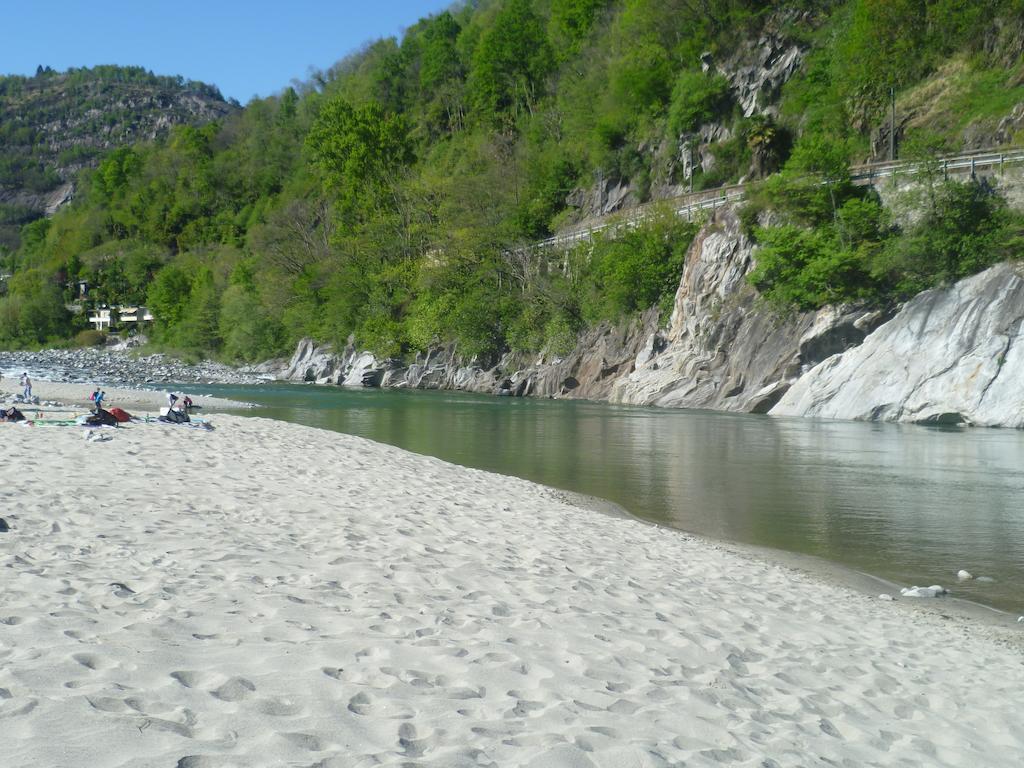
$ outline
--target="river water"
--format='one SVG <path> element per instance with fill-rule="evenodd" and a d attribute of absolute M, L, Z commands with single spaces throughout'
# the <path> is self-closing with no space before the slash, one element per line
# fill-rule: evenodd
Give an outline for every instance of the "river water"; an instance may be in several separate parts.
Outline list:
<path fill-rule="evenodd" d="M 459 464 L 498 472 L 614 501 L 639 517 L 710 537 L 812 555 L 904 585 L 943 584 L 959 596 L 1017 613 L 1024 613 L 1024 435 L 1012 430 L 945 428 L 781 418 L 702 411 L 623 407 L 579 401 L 500 398 L 448 392 L 357 390 L 288 384 L 259 386 L 206 386 L 184 390 L 254 402 L 263 407 L 244 412 L 358 435 Z M 959 568 L 994 580 L 956 582 Z"/>

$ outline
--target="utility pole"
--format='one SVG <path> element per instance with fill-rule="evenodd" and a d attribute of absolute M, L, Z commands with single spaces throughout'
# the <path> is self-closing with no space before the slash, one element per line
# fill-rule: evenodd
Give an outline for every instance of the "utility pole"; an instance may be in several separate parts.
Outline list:
<path fill-rule="evenodd" d="M 895 153 L 895 91 L 894 87 L 890 87 L 890 98 L 891 102 L 890 123 L 889 148 L 889 160 L 893 162 L 896 158 Z"/>

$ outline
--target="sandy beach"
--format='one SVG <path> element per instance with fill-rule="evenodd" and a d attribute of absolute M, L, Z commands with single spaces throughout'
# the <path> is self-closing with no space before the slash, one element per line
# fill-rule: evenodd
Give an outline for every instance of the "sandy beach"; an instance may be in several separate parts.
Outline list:
<path fill-rule="evenodd" d="M 1024 665 L 1019 632 L 917 610 L 907 601 L 887 602 L 667 529 L 569 504 L 553 491 L 518 479 L 467 469 L 349 436 L 264 419 L 217 416 L 213 432 L 150 423 L 112 430 L 109 442 L 86 441 L 81 429 L 0 424 L 4 479 L 0 487 L 0 513 L 11 529 L 0 534 L 0 714 L 4 767 L 222 766 L 632 768 L 651 766 L 1017 766 L 1024 753 Z"/>
<path fill-rule="evenodd" d="M 139 409 L 154 411 L 167 404 L 166 390 L 113 388 L 102 386 L 106 394 L 104 401 L 106 407 L 120 407 L 126 410 Z M 89 398 L 94 386 L 72 383 L 53 382 L 32 379 L 32 394 L 39 397 L 41 401 L 52 401 L 91 408 Z M 195 404 L 205 408 L 247 407 L 247 404 L 220 398 L 192 395 Z M 0 399 L 4 396 L 10 397 L 23 392 L 17 378 L 6 377 L 0 381 Z M 34 410 L 36 406 L 28 406 L 28 410 Z"/>

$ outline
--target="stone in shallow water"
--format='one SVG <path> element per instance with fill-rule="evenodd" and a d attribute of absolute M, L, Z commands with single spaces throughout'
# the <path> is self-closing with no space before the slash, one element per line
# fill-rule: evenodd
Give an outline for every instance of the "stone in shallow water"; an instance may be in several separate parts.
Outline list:
<path fill-rule="evenodd" d="M 928 587 L 921 587 L 915 586 L 908 588 L 901 588 L 901 594 L 905 597 L 939 597 L 949 593 L 942 585 L 933 585 Z"/>

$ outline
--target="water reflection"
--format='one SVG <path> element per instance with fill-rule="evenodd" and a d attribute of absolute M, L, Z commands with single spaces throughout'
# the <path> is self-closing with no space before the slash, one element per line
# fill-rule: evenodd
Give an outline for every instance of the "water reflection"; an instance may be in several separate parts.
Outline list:
<path fill-rule="evenodd" d="M 755 415 L 617 407 L 583 402 L 505 399 L 451 393 L 355 391 L 295 385 L 208 387 L 202 391 L 264 404 L 257 414 L 355 434 L 451 461 L 610 499 L 643 517 L 705 535 L 820 556 L 906 584 L 953 586 L 957 594 L 1024 613 L 1024 473 L 1024 433 L 1004 430 L 966 430 L 773 418 Z M 959 568 L 997 579 L 994 583 L 952 584 Z"/>

